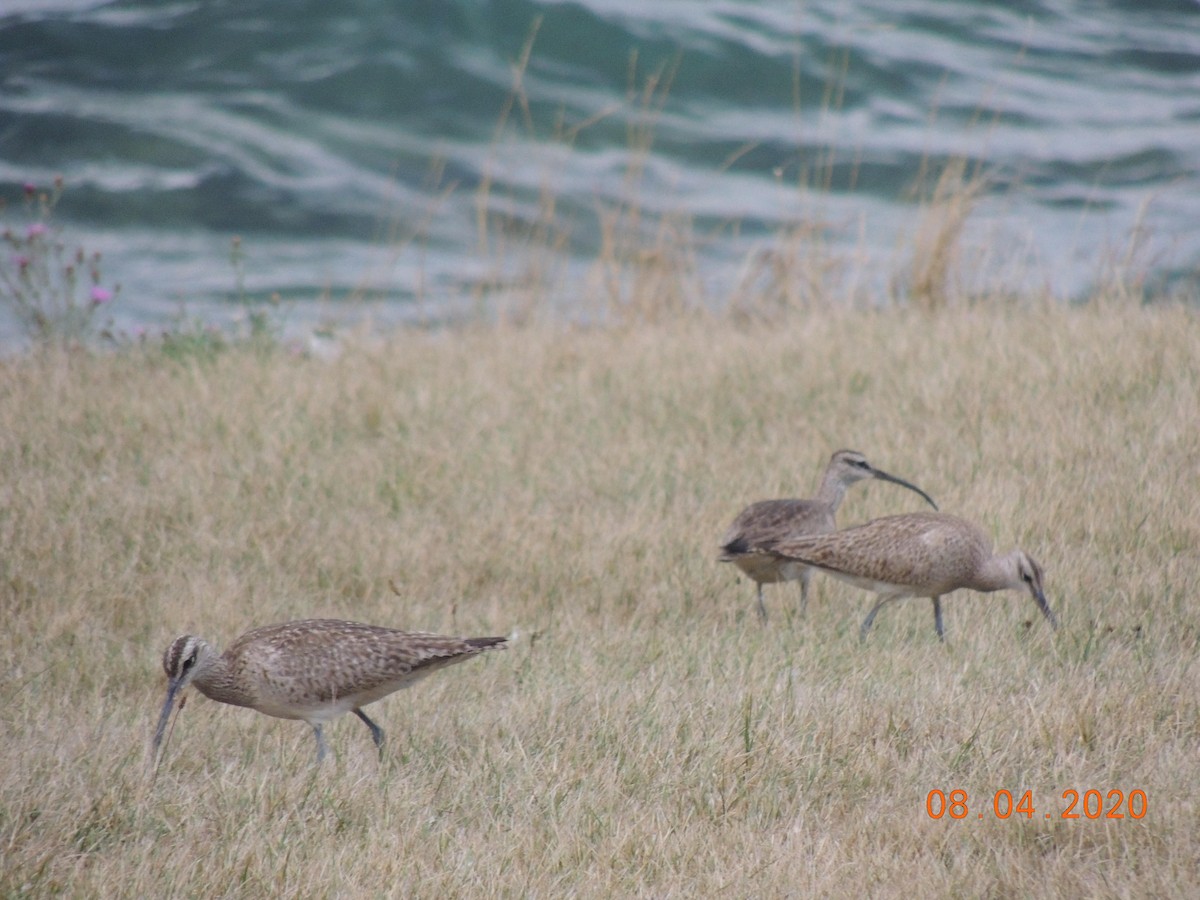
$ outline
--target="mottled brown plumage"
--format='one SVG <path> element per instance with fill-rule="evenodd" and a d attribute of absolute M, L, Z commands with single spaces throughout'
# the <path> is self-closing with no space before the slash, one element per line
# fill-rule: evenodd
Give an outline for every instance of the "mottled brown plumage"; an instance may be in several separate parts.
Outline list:
<path fill-rule="evenodd" d="M 832 455 L 822 476 L 816 497 L 811 499 L 780 499 L 759 501 L 744 509 L 735 519 L 720 542 L 721 553 L 717 560 L 732 563 L 756 583 L 759 615 L 764 622 L 767 618 L 762 591 L 763 584 L 795 580 L 801 582 L 801 613 L 805 612 L 811 572 L 808 567 L 798 562 L 759 552 L 769 544 L 792 537 L 833 532 L 836 528 L 836 513 L 849 486 L 861 480 L 875 478 L 901 485 L 919 494 L 936 510 L 938 506 L 924 491 L 912 484 L 873 467 L 860 452 L 841 449 Z"/>
<path fill-rule="evenodd" d="M 786 560 L 816 567 L 838 578 L 878 594 L 880 598 L 862 625 L 860 636 L 865 638 L 878 611 L 887 603 L 907 597 L 930 597 L 933 602 L 936 628 L 939 638 L 944 638 L 940 596 L 961 588 L 984 592 L 1021 588 L 1029 593 L 1053 628 L 1058 623 L 1045 598 L 1042 568 L 1021 549 L 1001 556 L 994 555 L 989 537 L 972 522 L 948 514 L 922 512 L 879 518 L 864 524 L 833 533 L 785 539 L 768 544 L 761 552 Z"/>
<path fill-rule="evenodd" d="M 163 655 L 163 667 L 168 677 L 168 691 L 153 742 L 157 752 L 176 696 L 190 683 L 212 700 L 237 706 L 248 707 L 274 717 L 303 720 L 313 727 L 318 745 L 318 762 L 327 753 L 321 725 L 351 711 L 369 727 L 375 744 L 382 749 L 383 732 L 360 708 L 419 680 L 434 671 L 465 660 L 485 650 L 504 648 L 506 637 L 459 638 L 419 632 L 410 632 L 342 620 L 311 619 L 261 627 L 242 634 L 222 655 L 202 639 L 187 634 L 174 640 Z"/>

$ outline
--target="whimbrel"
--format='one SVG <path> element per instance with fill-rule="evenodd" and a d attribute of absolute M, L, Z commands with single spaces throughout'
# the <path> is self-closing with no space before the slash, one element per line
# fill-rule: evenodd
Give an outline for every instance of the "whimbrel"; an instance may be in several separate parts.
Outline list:
<path fill-rule="evenodd" d="M 319 763 L 327 754 L 322 725 L 351 711 L 369 728 L 374 742 L 381 751 L 385 733 L 361 708 L 409 685 L 436 670 L 467 659 L 483 651 L 504 648 L 506 637 L 461 638 L 398 630 L 342 620 L 310 619 L 256 628 L 243 634 L 221 655 L 207 641 L 191 635 L 177 637 L 164 652 L 163 667 L 168 677 L 167 693 L 153 741 L 156 755 L 175 699 L 191 683 L 212 700 L 256 710 L 272 717 L 304 720 L 314 729 Z"/>
<path fill-rule="evenodd" d="M 1019 548 L 1001 556 L 993 555 L 991 540 L 977 525 L 958 517 L 942 513 L 920 512 L 879 518 L 838 532 L 780 540 L 766 548 L 766 552 L 781 559 L 815 567 L 880 596 L 861 626 L 860 638 L 864 639 L 880 609 L 887 603 L 907 597 L 931 597 L 937 634 L 944 639 L 940 597 L 960 588 L 989 592 L 1008 589 L 1027 590 L 1054 629 L 1058 623 L 1045 598 L 1042 567 Z"/>
<path fill-rule="evenodd" d="M 744 509 L 735 519 L 721 541 L 719 561 L 734 563 L 757 584 L 758 614 L 765 623 L 768 615 L 763 600 L 763 584 L 799 580 L 801 585 L 801 614 L 806 610 L 811 570 L 803 564 L 759 552 L 765 545 L 791 537 L 832 532 L 836 529 L 835 515 L 848 487 L 859 481 L 874 478 L 898 484 L 919 494 L 936 510 L 938 506 L 924 491 L 912 484 L 872 466 L 860 452 L 841 449 L 832 455 L 822 477 L 816 497 L 812 499 L 780 499 L 759 501 Z"/>

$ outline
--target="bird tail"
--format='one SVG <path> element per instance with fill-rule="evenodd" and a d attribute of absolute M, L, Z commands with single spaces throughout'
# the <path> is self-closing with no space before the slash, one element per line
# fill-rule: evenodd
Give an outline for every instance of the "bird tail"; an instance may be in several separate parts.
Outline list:
<path fill-rule="evenodd" d="M 730 562 L 751 552 L 751 546 L 744 538 L 739 538 L 719 546 L 720 551 L 717 560 L 720 562 Z"/>
<path fill-rule="evenodd" d="M 466 638 L 465 643 L 474 649 L 481 651 L 501 649 L 506 649 L 506 645 L 508 641 L 508 637 L 478 637 L 474 638 Z"/>

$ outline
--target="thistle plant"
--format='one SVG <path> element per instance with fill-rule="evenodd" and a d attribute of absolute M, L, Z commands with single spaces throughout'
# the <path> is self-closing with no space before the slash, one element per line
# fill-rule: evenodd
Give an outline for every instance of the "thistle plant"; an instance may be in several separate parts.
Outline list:
<path fill-rule="evenodd" d="M 63 238 L 62 229 L 53 221 L 53 214 L 65 187 L 61 176 L 56 178 L 50 191 L 39 191 L 33 183 L 26 183 L 23 190 L 23 223 L 16 225 L 5 223 L 0 234 L 7 252 L 0 254 L 0 301 L 9 306 L 25 333 L 37 343 L 69 345 L 83 344 L 95 334 L 97 317 L 119 292 L 119 286 L 106 287 L 103 283 L 100 251 L 89 253 L 81 246 L 70 247 Z M 0 199 L 0 214 L 8 213 L 8 206 Z"/>

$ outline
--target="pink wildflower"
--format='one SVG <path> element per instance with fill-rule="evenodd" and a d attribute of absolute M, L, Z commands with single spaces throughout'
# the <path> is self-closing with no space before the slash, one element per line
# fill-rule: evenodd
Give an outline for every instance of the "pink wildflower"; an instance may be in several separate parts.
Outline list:
<path fill-rule="evenodd" d="M 23 186 L 24 193 L 27 197 L 31 197 L 36 191 L 36 187 L 33 182 L 25 182 Z"/>
<path fill-rule="evenodd" d="M 45 234 L 47 229 L 44 223 L 37 222 L 30 225 L 27 230 L 27 239 L 31 239 Z"/>
<path fill-rule="evenodd" d="M 90 297 L 93 305 L 100 305 L 112 299 L 112 292 L 98 285 L 91 287 Z"/>

